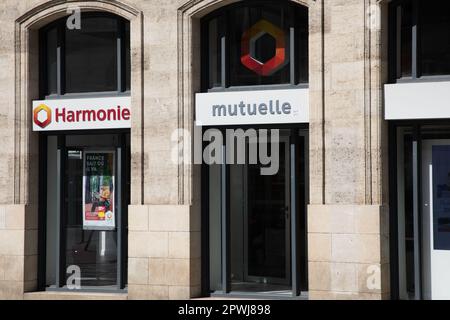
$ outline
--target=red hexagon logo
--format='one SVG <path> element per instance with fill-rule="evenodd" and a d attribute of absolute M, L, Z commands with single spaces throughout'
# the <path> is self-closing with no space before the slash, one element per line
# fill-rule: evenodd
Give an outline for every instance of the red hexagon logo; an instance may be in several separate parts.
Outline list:
<path fill-rule="evenodd" d="M 33 114 L 33 119 L 35 124 L 42 128 L 44 128 L 48 126 L 51 122 L 51 109 L 47 106 L 44 104 L 40 104 L 34 109 Z M 41 113 L 45 113 L 45 120 L 43 120 L 43 121 L 39 119 L 39 114 Z"/>
<path fill-rule="evenodd" d="M 285 35 L 284 31 L 268 21 L 263 19 L 255 24 L 243 34 L 241 41 L 241 63 L 249 69 L 262 76 L 270 76 L 280 69 L 286 61 L 286 50 Z M 254 58 L 255 46 L 256 41 L 266 34 L 272 36 L 276 42 L 276 48 L 275 55 L 270 59 L 264 63 Z"/>

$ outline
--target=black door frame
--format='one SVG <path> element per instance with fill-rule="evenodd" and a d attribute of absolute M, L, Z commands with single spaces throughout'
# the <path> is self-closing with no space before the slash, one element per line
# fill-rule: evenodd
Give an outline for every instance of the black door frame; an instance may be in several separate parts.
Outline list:
<path fill-rule="evenodd" d="M 422 191 L 421 180 L 421 132 L 420 130 L 421 124 L 426 124 L 427 121 L 389 121 L 389 128 L 389 214 L 390 262 L 390 277 L 391 299 L 400 300 L 399 276 L 400 268 L 399 262 L 398 229 L 399 225 L 398 218 L 398 184 L 397 177 L 398 169 L 397 167 L 398 153 L 397 128 L 402 127 L 412 128 L 412 163 L 413 195 L 412 206 L 418 221 L 418 235 L 419 235 L 417 251 L 417 256 L 415 263 L 415 272 L 416 276 L 415 281 L 415 299 L 422 299 L 422 294 L 421 290 L 422 284 L 422 276 L 421 272 L 422 268 L 421 250 L 422 246 L 422 212 L 420 204 Z M 428 124 L 433 124 L 433 122 L 428 122 Z"/>
<path fill-rule="evenodd" d="M 421 289 L 423 286 L 422 263 L 422 219 L 423 215 L 422 210 L 422 140 L 433 138 L 434 133 L 424 135 L 422 128 L 428 126 L 444 126 L 450 128 L 450 122 L 447 120 L 426 119 L 424 120 L 407 120 L 389 121 L 389 216 L 390 256 L 390 275 L 391 299 L 400 299 L 399 274 L 398 220 L 397 177 L 397 129 L 403 127 L 410 128 L 412 133 L 412 146 L 413 150 L 412 157 L 412 177 L 414 186 L 413 193 L 413 208 L 418 220 L 418 242 L 417 256 L 415 265 L 416 271 L 415 283 L 419 283 L 415 287 L 414 299 L 423 299 L 423 294 Z"/>
<path fill-rule="evenodd" d="M 291 130 L 289 146 L 290 182 L 291 231 L 291 271 L 292 297 L 295 298 L 306 295 L 308 289 L 307 246 L 307 214 L 309 174 L 308 161 L 301 161 L 300 152 L 304 152 L 304 158 L 309 157 L 308 141 L 303 141 L 300 132 L 308 132 L 308 124 L 295 126 L 289 125 L 271 125 L 254 127 L 250 126 L 232 126 L 214 127 L 222 132 L 224 138 L 226 129 L 286 129 Z M 236 293 L 231 291 L 231 285 L 230 276 L 231 272 L 230 255 L 230 234 L 229 193 L 230 184 L 229 165 L 224 162 L 221 167 L 221 254 L 222 291 L 211 293 L 210 288 L 210 270 L 209 217 L 209 167 L 206 163 L 201 165 L 201 230 L 202 282 L 201 287 L 203 296 L 218 295 L 240 295 L 240 292 Z M 222 149 L 225 158 L 226 146 L 224 141 Z M 213 127 L 203 127 L 202 136 L 204 132 Z M 303 184 L 299 184 L 298 177 L 305 180 Z M 304 211 L 303 218 L 301 212 L 302 206 Z"/>
<path fill-rule="evenodd" d="M 128 207 L 130 196 L 130 154 L 129 141 L 130 129 L 120 129 L 118 130 L 84 130 L 39 132 L 39 188 L 38 221 L 38 290 L 43 291 L 109 292 L 122 292 L 126 289 L 127 277 L 127 261 Z M 56 135 L 58 143 L 58 179 L 59 190 L 57 195 L 59 211 L 63 212 L 64 201 L 66 190 L 63 176 L 65 171 L 65 156 L 66 152 L 65 137 L 71 135 L 94 135 L 97 134 L 114 134 L 119 135 L 119 143 L 113 147 L 116 155 L 115 166 L 115 172 L 117 176 L 117 185 L 120 189 L 115 199 L 116 207 L 119 211 L 117 217 L 117 244 L 118 248 L 117 263 L 117 285 L 113 288 L 93 288 L 93 287 L 71 290 L 65 287 L 64 279 L 66 278 L 65 267 L 65 227 L 64 215 L 58 214 L 57 226 L 59 226 L 56 237 L 57 239 L 57 252 L 56 261 L 57 265 L 55 282 L 55 286 L 47 287 L 46 282 L 46 262 L 47 250 L 46 246 L 47 234 L 47 151 L 47 137 Z"/>

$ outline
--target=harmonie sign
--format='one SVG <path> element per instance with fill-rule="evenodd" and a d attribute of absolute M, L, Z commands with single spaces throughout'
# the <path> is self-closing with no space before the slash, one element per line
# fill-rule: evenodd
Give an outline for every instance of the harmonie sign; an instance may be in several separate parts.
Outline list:
<path fill-rule="evenodd" d="M 108 129 L 131 128 L 131 97 L 108 97 L 106 98 L 78 99 L 61 99 L 33 101 L 33 131 L 81 130 L 86 129 Z"/>

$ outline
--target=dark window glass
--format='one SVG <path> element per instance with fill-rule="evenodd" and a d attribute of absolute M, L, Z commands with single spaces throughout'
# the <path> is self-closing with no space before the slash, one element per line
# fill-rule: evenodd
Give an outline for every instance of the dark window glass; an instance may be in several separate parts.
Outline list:
<path fill-rule="evenodd" d="M 124 38 L 125 44 L 124 42 L 125 50 L 125 90 L 127 91 L 131 90 L 131 71 L 130 73 L 131 67 L 131 60 L 130 39 L 130 24 L 126 22 L 125 27 L 125 33 Z"/>
<path fill-rule="evenodd" d="M 222 75 L 221 69 L 222 53 L 222 40 L 224 36 L 223 30 L 224 22 L 223 17 L 218 17 L 211 20 L 208 25 L 208 44 L 209 42 L 208 51 L 209 79 L 209 86 L 210 88 L 223 86 L 221 81 Z"/>
<path fill-rule="evenodd" d="M 446 145 L 435 145 L 432 147 L 433 171 L 433 236 L 434 240 L 433 242 L 435 250 L 450 250 L 450 168 L 450 164 L 448 160 L 450 159 L 450 146 Z"/>
<path fill-rule="evenodd" d="M 114 206 L 106 200 L 102 201 L 92 195 L 92 190 L 99 190 L 100 194 L 106 190 L 111 193 L 111 202 L 114 203 L 112 198 L 114 194 L 114 164 L 115 160 L 113 152 L 102 152 L 92 154 L 105 159 L 103 167 L 99 165 L 102 174 L 88 174 L 83 172 L 83 163 L 88 159 L 83 150 L 75 150 L 71 148 L 67 151 L 66 166 L 66 182 L 67 194 L 65 198 L 66 218 L 65 224 L 66 240 L 66 269 L 73 265 L 80 267 L 81 273 L 81 286 L 114 286 L 117 282 L 117 229 L 105 231 L 89 229 L 84 226 L 83 217 L 86 211 L 98 212 L 98 206 L 103 207 L 108 211 L 114 211 Z M 85 202 L 85 207 L 83 207 L 83 191 Z M 85 178 L 86 186 L 82 185 Z"/>
<path fill-rule="evenodd" d="M 237 86 L 262 85 L 275 84 L 286 84 L 290 83 L 290 71 L 288 66 L 289 58 L 287 45 L 289 42 L 289 29 L 285 27 L 285 18 L 282 7 L 270 6 L 266 6 L 263 8 L 247 8 L 244 10 L 235 10 L 231 15 L 231 21 L 235 21 L 231 27 L 230 40 L 230 86 Z M 244 34 L 261 21 L 266 21 L 271 24 L 269 28 L 279 28 L 284 42 L 284 62 L 270 71 L 252 69 L 242 61 L 245 51 L 243 40 Z M 251 58 L 255 59 L 251 63 L 263 65 L 267 64 L 269 60 L 275 56 L 276 52 L 276 41 L 274 37 L 266 32 L 255 29 L 255 33 L 261 33 L 250 39 L 248 44 Z"/>
<path fill-rule="evenodd" d="M 289 257 L 287 250 L 289 246 L 286 240 L 286 235 L 288 231 L 288 224 L 286 220 L 287 209 L 289 205 L 287 195 L 287 187 L 288 183 L 286 175 L 287 166 L 286 151 L 285 153 L 286 144 L 282 143 L 279 145 L 280 163 L 280 167 L 276 175 L 264 176 L 260 174 L 261 165 L 249 165 L 247 175 L 247 217 L 248 221 L 247 225 L 248 267 L 248 276 L 264 278 L 277 278 L 282 279 L 287 277 L 287 257 Z"/>
<path fill-rule="evenodd" d="M 81 29 L 67 30 L 65 42 L 66 44 L 65 52 L 66 56 L 66 93 L 74 93 L 98 91 L 112 91 L 117 90 L 117 20 L 113 18 L 83 18 Z"/>
<path fill-rule="evenodd" d="M 308 37 L 309 33 L 308 24 L 308 10 L 296 10 L 296 16 L 295 20 L 297 23 L 295 30 L 295 53 L 296 61 L 295 59 L 296 69 L 295 67 L 296 74 L 296 78 L 298 83 L 308 83 L 309 77 L 309 41 Z"/>
<path fill-rule="evenodd" d="M 65 17 L 44 28 L 41 32 L 42 42 L 41 48 L 43 67 L 41 97 L 45 97 L 52 94 L 57 94 L 61 95 L 75 93 L 129 91 L 131 86 L 130 25 L 127 21 L 110 14 L 86 13 L 81 16 L 81 29 L 67 29 Z M 119 53 L 121 54 L 120 59 L 121 75 L 118 79 Z M 57 55 L 59 48 L 62 55 Z M 123 41 L 118 41 L 121 37 Z M 57 83 L 60 78 L 60 84 Z"/>
<path fill-rule="evenodd" d="M 404 136 L 404 157 L 403 155 L 404 163 L 404 199 L 403 203 L 404 207 L 404 216 L 405 214 L 404 223 L 405 233 L 404 237 L 405 245 L 406 279 L 407 283 L 407 291 L 413 294 L 414 290 L 414 215 L 413 202 L 414 198 L 413 183 L 413 140 L 413 136 L 409 134 Z"/>
<path fill-rule="evenodd" d="M 46 90 L 48 94 L 57 94 L 57 28 L 53 28 L 47 32 L 45 41 L 46 43 L 46 67 L 47 77 Z"/>
<path fill-rule="evenodd" d="M 288 138 L 289 130 L 282 130 L 280 142 L 277 146 L 279 150 L 279 167 L 277 173 L 273 175 L 261 175 L 262 164 L 229 165 L 229 196 L 228 205 L 230 236 L 229 246 L 231 291 L 240 291 L 247 290 L 282 291 L 291 290 L 290 276 L 291 272 L 290 263 L 291 256 L 290 249 L 291 245 L 289 235 L 291 214 L 290 209 L 289 158 L 287 151 L 289 147 Z M 246 142 L 245 148 L 246 152 L 259 149 L 256 143 Z M 236 154 L 239 148 L 236 146 L 235 150 Z M 268 152 L 272 152 L 270 146 Z M 298 216 L 302 215 L 298 211 Z"/>
<path fill-rule="evenodd" d="M 401 69 L 399 73 L 403 77 L 411 77 L 412 75 L 412 16 L 412 9 L 411 2 L 407 2 L 402 6 L 397 8 L 397 15 L 401 31 L 400 36 L 400 60 L 399 64 Z"/>
<path fill-rule="evenodd" d="M 402 0 L 393 2 L 390 8 L 391 21 L 392 25 L 390 27 L 392 40 L 391 45 L 391 66 L 393 82 L 397 78 L 417 78 L 429 76 L 437 76 L 450 75 L 450 1 L 446 0 L 419 0 L 415 1 L 411 0 Z M 417 37 L 413 31 L 415 26 L 417 29 Z M 417 47 L 413 45 L 417 42 Z M 417 70 L 416 74 L 412 71 Z"/>
<path fill-rule="evenodd" d="M 421 71 L 423 76 L 446 75 L 450 74 L 450 1 L 446 0 L 435 0 L 433 1 L 421 1 L 420 16 L 420 21 L 421 39 L 420 43 L 421 65 Z"/>
<path fill-rule="evenodd" d="M 223 86 L 221 70 L 226 70 L 226 87 L 240 86 L 253 86 L 308 83 L 308 12 L 306 7 L 283 3 L 262 1 L 258 3 L 233 5 L 224 9 L 219 13 L 214 13 L 214 17 L 205 19 L 204 24 L 207 36 L 205 36 L 206 45 L 204 61 L 208 66 L 208 79 L 207 84 L 209 89 Z M 221 41 L 225 36 L 225 46 L 226 60 L 221 57 Z M 291 45 L 291 30 L 293 34 L 294 43 Z M 291 62 L 291 50 L 295 54 Z"/>

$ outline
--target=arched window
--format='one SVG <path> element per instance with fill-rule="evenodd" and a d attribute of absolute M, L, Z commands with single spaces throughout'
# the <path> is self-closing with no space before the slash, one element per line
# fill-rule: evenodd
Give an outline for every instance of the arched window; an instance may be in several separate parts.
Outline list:
<path fill-rule="evenodd" d="M 224 90 L 230 88 L 253 86 L 284 85 L 291 85 L 308 84 L 308 8 L 285 1 L 245 1 L 231 5 L 212 13 L 202 20 L 202 64 L 203 70 L 202 83 L 203 91 L 214 90 Z"/>
<path fill-rule="evenodd" d="M 429 77 L 433 77 L 450 76 L 450 1 L 446 0 L 401 0 L 399 1 L 393 1 L 390 5 L 390 54 L 390 66 L 391 81 L 395 82 L 399 79 L 417 79 Z"/>
<path fill-rule="evenodd" d="M 196 93 L 195 112 L 195 125 L 202 128 L 206 140 L 221 144 L 225 161 L 211 164 L 206 160 L 202 170 L 202 211 L 206 237 L 205 267 L 202 271 L 205 280 L 204 289 L 207 294 L 227 294 L 231 292 L 248 292 L 279 296 L 291 295 L 298 296 L 307 289 L 307 246 L 298 244 L 297 239 L 304 239 L 306 235 L 305 219 L 308 200 L 307 181 L 307 124 L 309 120 L 308 91 L 308 8 L 286 0 L 248 0 L 235 3 L 212 12 L 201 20 L 201 93 Z M 269 142 L 270 154 L 277 157 L 276 173 L 265 175 L 260 171 L 265 165 L 251 155 L 262 151 L 262 141 Z M 268 128 L 278 136 L 270 142 L 260 132 L 267 132 Z M 272 107 L 287 106 L 286 112 L 275 112 Z"/>
<path fill-rule="evenodd" d="M 118 124 L 120 110 L 127 110 L 127 118 L 130 119 L 130 24 L 127 20 L 113 14 L 101 12 L 82 12 L 79 26 L 72 26 L 65 17 L 53 22 L 39 30 L 39 70 L 40 101 L 32 101 L 39 104 L 33 110 L 33 123 L 45 130 L 39 133 L 40 160 L 39 179 L 41 189 L 39 203 L 40 219 L 46 227 L 39 230 L 43 237 L 39 245 L 43 253 L 40 260 L 39 287 L 51 290 L 67 290 L 72 272 L 80 280 L 74 289 L 105 290 L 121 290 L 125 288 L 127 279 L 127 244 L 126 229 L 128 213 L 127 208 L 130 201 L 130 126 Z M 69 127 L 50 126 L 56 124 L 70 124 Z"/>
<path fill-rule="evenodd" d="M 97 93 L 120 94 L 130 90 L 130 29 L 129 22 L 113 14 L 89 12 L 91 13 L 82 13 L 81 28 L 70 29 L 66 26 L 67 18 L 60 19 L 41 29 L 40 34 L 41 79 L 40 84 L 40 92 L 41 98 L 49 98 L 77 94 Z"/>

